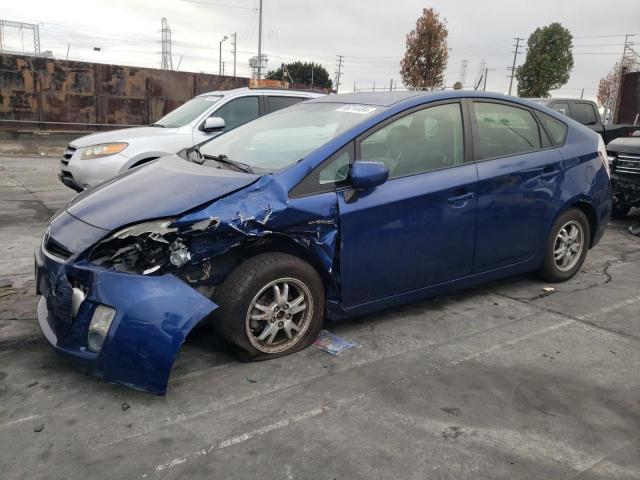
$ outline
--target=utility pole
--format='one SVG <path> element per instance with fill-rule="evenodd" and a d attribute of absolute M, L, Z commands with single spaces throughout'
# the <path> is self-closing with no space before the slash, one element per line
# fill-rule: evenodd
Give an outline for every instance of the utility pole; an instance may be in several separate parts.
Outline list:
<path fill-rule="evenodd" d="M 263 0 L 260 0 L 259 5 L 259 27 L 258 50 L 258 64 L 257 77 L 259 81 L 261 79 L 262 71 L 262 30 L 263 8 Z"/>
<path fill-rule="evenodd" d="M 342 72 L 341 72 L 344 56 L 342 55 L 337 55 L 338 64 L 337 66 L 338 70 L 334 73 L 336 73 L 336 93 L 338 93 L 340 84 L 340 80 Z"/>
<path fill-rule="evenodd" d="M 311 88 L 313 88 L 314 82 L 314 68 L 315 64 L 313 62 L 311 65 Z"/>
<path fill-rule="evenodd" d="M 389 91 L 391 92 L 393 89 L 393 79 L 390 79 L 390 85 L 389 89 L 390 87 Z"/>
<path fill-rule="evenodd" d="M 69 41 L 67 48 L 66 57 L 65 59 L 68 60 L 69 57 L 70 43 Z"/>
<path fill-rule="evenodd" d="M 235 79 L 236 75 L 236 70 L 237 50 L 237 31 L 230 35 L 232 36 L 233 40 L 232 44 L 233 46 L 233 76 Z"/>
<path fill-rule="evenodd" d="M 510 77 L 510 81 L 508 95 L 511 95 L 512 91 L 513 80 L 515 75 L 515 69 L 518 53 L 519 55 L 519 49 L 520 41 L 525 39 L 518 37 L 515 38 L 516 41 L 513 62 L 511 69 L 510 67 L 511 72 Z"/>
<path fill-rule="evenodd" d="M 485 67 L 484 77 L 483 90 L 484 91 L 486 91 L 487 80 L 488 72 L 488 67 Z"/>
<path fill-rule="evenodd" d="M 625 40 L 622 57 L 620 62 L 620 66 L 617 80 L 616 85 L 616 89 L 612 99 L 612 103 L 610 107 L 610 123 L 614 123 L 616 120 L 615 116 L 619 101 L 621 92 L 622 83 L 622 79 L 624 71 L 626 56 L 628 45 L 628 40 L 629 34 L 625 35 Z"/>
<path fill-rule="evenodd" d="M 584 88 L 582 88 L 580 99 L 583 99 L 584 95 Z"/>

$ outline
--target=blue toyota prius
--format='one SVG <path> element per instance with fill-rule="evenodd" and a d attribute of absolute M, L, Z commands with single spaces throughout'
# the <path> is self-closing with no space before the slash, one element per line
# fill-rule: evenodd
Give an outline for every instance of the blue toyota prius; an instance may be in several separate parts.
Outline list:
<path fill-rule="evenodd" d="M 444 91 L 335 95 L 309 100 L 228 131 L 205 144 L 130 171 L 75 198 L 50 221 L 36 255 L 39 324 L 54 349 L 74 359 L 80 367 L 106 380 L 159 394 L 165 393 L 172 364 L 184 339 L 197 324 L 209 319 L 222 337 L 235 346 L 242 359 L 267 359 L 304 349 L 316 339 L 324 319 L 360 315 L 522 272 L 537 271 L 545 281 L 565 281 L 578 272 L 588 252 L 603 236 L 613 203 L 604 143 L 595 132 L 547 108 L 517 98 L 466 91 Z"/>

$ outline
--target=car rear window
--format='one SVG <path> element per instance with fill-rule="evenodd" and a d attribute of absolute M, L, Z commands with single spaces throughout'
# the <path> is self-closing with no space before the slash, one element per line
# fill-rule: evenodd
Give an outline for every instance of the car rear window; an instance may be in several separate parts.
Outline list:
<path fill-rule="evenodd" d="M 567 126 L 562 122 L 544 113 L 540 112 L 536 112 L 537 115 L 549 137 L 554 147 L 555 146 L 560 146 L 564 144 L 567 132 Z"/>

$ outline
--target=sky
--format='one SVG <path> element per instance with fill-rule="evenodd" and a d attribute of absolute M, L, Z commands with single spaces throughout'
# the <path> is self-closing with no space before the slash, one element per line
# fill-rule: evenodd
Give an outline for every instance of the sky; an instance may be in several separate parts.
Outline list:
<path fill-rule="evenodd" d="M 512 65 L 514 37 L 527 38 L 537 27 L 560 21 L 574 36 L 574 68 L 568 83 L 551 95 L 575 97 L 596 98 L 598 80 L 609 71 L 622 54 L 626 34 L 632 34 L 633 48 L 640 54 L 640 0 L 448 0 L 394 0 L 389 2 L 345 0 L 263 0 L 263 51 L 269 58 L 268 69 L 275 69 L 282 63 L 297 60 L 315 61 L 321 64 L 334 76 L 338 55 L 344 55 L 340 92 L 387 87 L 392 79 L 400 87 L 399 62 L 404 52 L 406 37 L 425 7 L 432 7 L 448 22 L 450 55 L 446 75 L 447 86 L 461 79 L 463 59 L 468 63 L 465 85 L 471 87 L 477 78 L 483 60 L 488 68 L 487 90 L 506 93 L 509 85 L 508 68 Z M 258 53 L 258 0 L 22 0 L 18 2 L 4 2 L 0 9 L 0 19 L 39 23 L 41 50 L 51 50 L 55 58 L 69 59 L 159 68 L 161 59 L 161 18 L 166 17 L 172 32 L 172 58 L 174 67 L 182 71 L 218 73 L 219 41 L 237 32 L 237 76 L 250 76 L 248 59 Z M 32 49 L 33 45 L 26 31 L 4 29 L 4 48 L 20 51 Z M 227 75 L 233 72 L 232 44 L 229 38 L 223 44 L 222 55 Z M 524 61 L 525 53 L 517 57 L 517 65 Z"/>

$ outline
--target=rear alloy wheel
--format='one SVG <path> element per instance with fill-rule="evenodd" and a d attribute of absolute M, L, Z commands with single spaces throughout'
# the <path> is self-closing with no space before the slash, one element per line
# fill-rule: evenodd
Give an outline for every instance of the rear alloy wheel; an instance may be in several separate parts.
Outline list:
<path fill-rule="evenodd" d="M 212 300 L 220 306 L 214 314 L 214 327 L 228 342 L 238 347 L 237 352 L 241 360 L 261 360 L 290 354 L 309 346 L 317 337 L 322 326 L 324 314 L 324 286 L 320 277 L 313 267 L 297 257 L 282 253 L 266 253 L 250 258 L 237 267 L 214 293 Z"/>
<path fill-rule="evenodd" d="M 590 225 L 584 213 L 580 209 L 572 208 L 563 213 L 557 220 L 553 227 L 547 240 L 543 266 L 540 271 L 542 278 L 547 281 L 556 282 L 567 280 L 574 276 L 580 268 L 586 256 L 590 242 Z"/>

